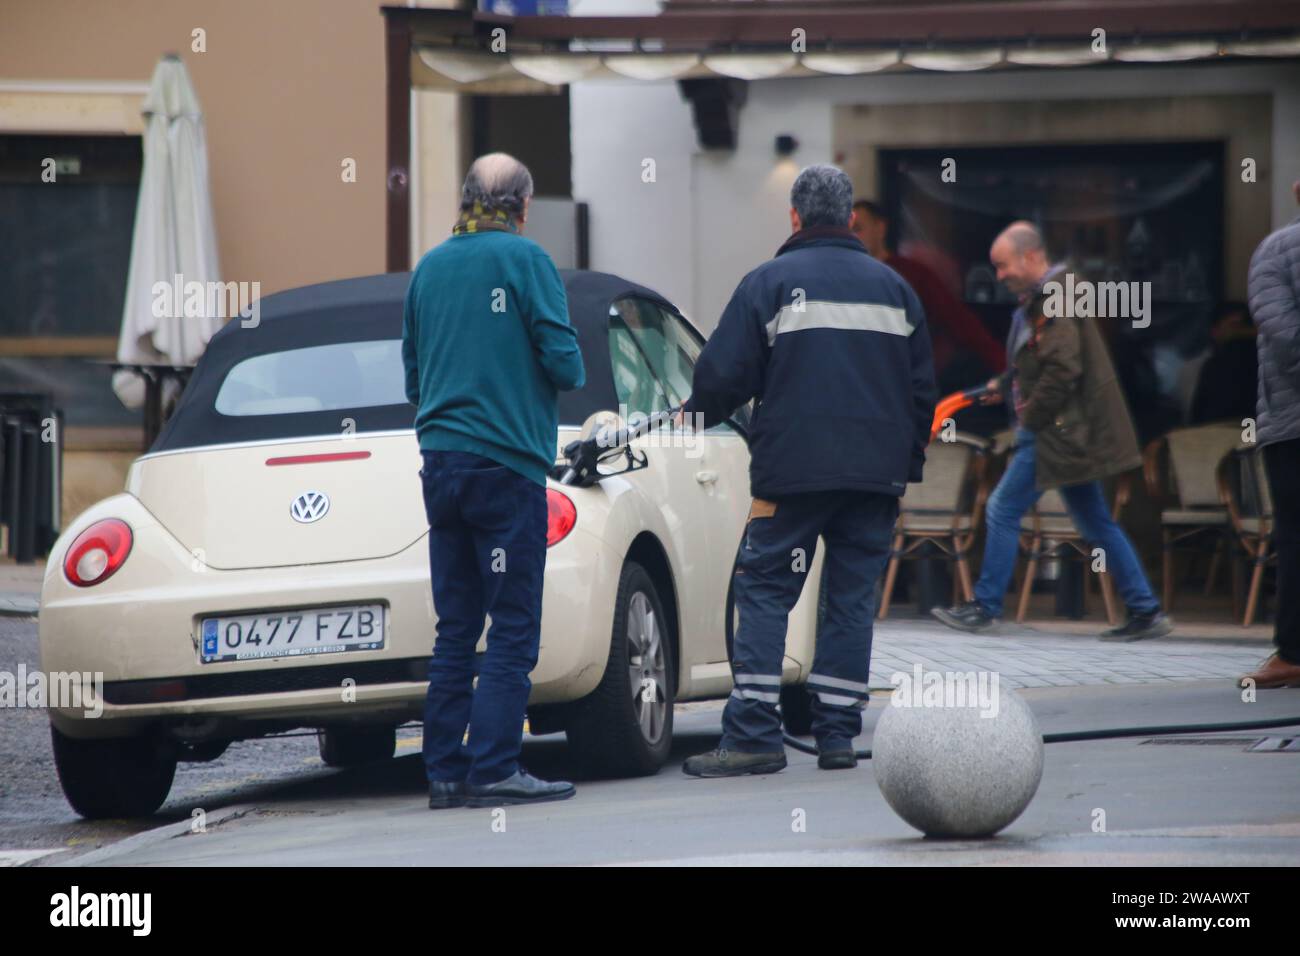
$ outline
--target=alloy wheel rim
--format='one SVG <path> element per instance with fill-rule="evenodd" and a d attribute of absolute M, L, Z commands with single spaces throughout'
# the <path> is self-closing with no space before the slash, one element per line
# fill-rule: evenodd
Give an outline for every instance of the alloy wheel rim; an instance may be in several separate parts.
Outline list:
<path fill-rule="evenodd" d="M 663 736 L 668 704 L 666 689 L 666 660 L 661 628 L 653 608 L 646 594 L 638 590 L 630 599 L 627 620 L 629 682 L 631 687 L 634 708 L 643 738 L 650 744 L 656 744 Z"/>

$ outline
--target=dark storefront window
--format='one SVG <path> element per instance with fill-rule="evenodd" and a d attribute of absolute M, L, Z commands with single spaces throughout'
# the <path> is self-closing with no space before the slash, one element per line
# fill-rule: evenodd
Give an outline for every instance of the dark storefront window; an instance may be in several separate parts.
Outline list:
<path fill-rule="evenodd" d="M 122 314 L 142 160 L 140 138 L 131 136 L 48 136 L 0 135 L 0 329 L 0 391 L 52 393 L 71 426 L 130 426 L 138 422 L 138 415 L 124 408 L 110 389 L 111 370 L 85 360 L 113 358 Z M 48 158 L 55 160 L 53 183 L 41 178 Z"/>
<path fill-rule="evenodd" d="M 1142 438 L 1152 438 L 1182 422 L 1187 387 L 1183 364 L 1207 346 L 1209 325 L 1223 296 L 1223 143 L 1191 143 L 881 150 L 881 194 L 892 221 L 894 247 L 935 267 L 1000 340 L 1005 334 L 1015 301 L 996 281 L 987 256 L 992 239 L 1013 219 L 1027 219 L 1040 225 L 1054 261 L 1067 258 L 1099 281 L 1151 282 L 1151 326 L 1140 329 L 1121 319 L 1100 319 Z M 955 160 L 956 182 L 942 181 L 945 159 Z"/>

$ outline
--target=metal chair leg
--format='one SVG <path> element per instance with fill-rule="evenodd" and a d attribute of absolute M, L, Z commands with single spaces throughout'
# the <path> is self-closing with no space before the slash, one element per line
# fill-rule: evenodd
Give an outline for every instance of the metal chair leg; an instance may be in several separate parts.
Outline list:
<path fill-rule="evenodd" d="M 1039 550 L 1041 546 L 1041 538 L 1036 535 L 1031 544 L 1031 551 L 1026 565 L 1024 578 L 1021 590 L 1016 619 L 1017 623 L 1023 623 L 1027 612 L 1028 604 L 1039 559 Z"/>
<path fill-rule="evenodd" d="M 1221 537 L 1215 543 L 1212 553 L 1210 566 L 1207 575 L 1204 593 L 1207 597 L 1212 594 L 1217 577 L 1221 559 L 1221 553 L 1225 548 L 1227 543 L 1225 539 Z"/>
<path fill-rule="evenodd" d="M 1172 610 L 1173 600 L 1173 586 L 1174 582 L 1173 575 L 1173 547 L 1169 528 L 1163 528 L 1162 533 L 1163 543 L 1162 572 L 1163 604 L 1166 612 Z"/>
<path fill-rule="evenodd" d="M 1269 539 L 1263 536 L 1259 543 L 1259 549 L 1255 557 L 1255 563 L 1250 586 L 1243 625 L 1247 627 L 1253 624 L 1257 609 L 1261 586 L 1267 558 Z"/>
<path fill-rule="evenodd" d="M 973 600 L 973 588 L 971 575 L 968 563 L 964 549 L 957 553 L 956 560 L 963 596 L 963 600 L 968 602 Z"/>
<path fill-rule="evenodd" d="M 881 605 L 877 614 L 877 619 L 884 620 L 887 616 L 891 601 L 903 544 L 903 535 L 895 535 L 892 552 L 887 569 L 881 599 Z"/>
<path fill-rule="evenodd" d="M 1098 572 L 1099 583 L 1104 603 L 1107 620 L 1110 625 L 1114 626 L 1118 624 L 1115 605 L 1115 598 L 1112 581 L 1109 572 Z"/>

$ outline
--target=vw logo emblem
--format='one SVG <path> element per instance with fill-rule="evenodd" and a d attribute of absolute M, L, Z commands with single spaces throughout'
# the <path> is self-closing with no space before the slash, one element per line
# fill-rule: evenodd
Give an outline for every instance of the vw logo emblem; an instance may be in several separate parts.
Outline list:
<path fill-rule="evenodd" d="M 312 523 L 325 516 L 330 506 L 330 499 L 325 493 L 316 491 L 307 491 L 297 496 L 291 503 L 290 513 L 294 520 L 303 523 Z"/>

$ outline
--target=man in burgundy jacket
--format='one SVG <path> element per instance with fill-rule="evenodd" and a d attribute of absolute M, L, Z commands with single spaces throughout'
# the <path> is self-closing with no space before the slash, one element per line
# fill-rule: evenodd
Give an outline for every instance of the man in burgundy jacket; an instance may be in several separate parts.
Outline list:
<path fill-rule="evenodd" d="M 942 391 L 966 388 L 1004 370 L 1006 357 L 1004 347 L 985 327 L 976 314 L 955 296 L 943 279 L 929 266 L 916 259 L 901 255 L 887 246 L 889 220 L 882 207 L 869 200 L 860 199 L 855 202 L 852 229 L 873 257 L 889 266 L 911 286 L 921 301 L 931 332 L 935 373 Z M 956 375 L 961 363 L 956 361 L 964 354 L 977 360 L 984 368 L 965 375 L 963 381 L 947 381 L 944 372 L 950 367 Z"/>

